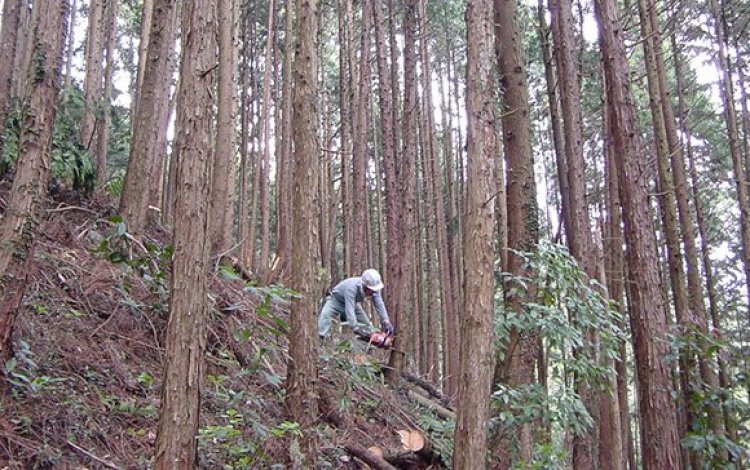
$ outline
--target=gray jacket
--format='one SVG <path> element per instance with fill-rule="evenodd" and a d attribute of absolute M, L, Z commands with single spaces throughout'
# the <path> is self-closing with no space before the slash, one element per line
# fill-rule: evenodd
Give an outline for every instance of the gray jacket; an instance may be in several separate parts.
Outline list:
<path fill-rule="evenodd" d="M 330 295 L 339 305 L 343 307 L 343 312 L 338 312 L 345 314 L 347 323 L 354 325 L 356 324 L 355 308 L 364 301 L 365 297 L 364 290 L 362 284 L 361 277 L 351 277 L 340 282 L 332 289 Z M 373 293 L 371 299 L 382 324 L 390 323 L 389 317 L 380 290 Z"/>

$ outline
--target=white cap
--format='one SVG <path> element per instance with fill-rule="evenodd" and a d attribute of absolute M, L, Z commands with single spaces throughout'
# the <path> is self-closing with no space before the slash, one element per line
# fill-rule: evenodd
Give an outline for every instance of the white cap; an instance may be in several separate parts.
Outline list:
<path fill-rule="evenodd" d="M 362 274 L 361 278 L 364 286 L 373 291 L 377 291 L 381 290 L 384 286 L 380 275 L 378 271 L 374 269 L 366 269 Z"/>

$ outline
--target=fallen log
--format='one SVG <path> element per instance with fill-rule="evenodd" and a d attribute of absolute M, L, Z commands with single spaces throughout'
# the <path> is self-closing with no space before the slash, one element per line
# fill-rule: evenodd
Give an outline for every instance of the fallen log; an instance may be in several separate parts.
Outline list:
<path fill-rule="evenodd" d="M 436 387 L 429 382 L 415 375 L 405 372 L 402 375 L 408 382 L 418 386 L 427 392 L 431 396 L 440 402 L 444 407 L 449 409 L 451 408 L 450 399 L 442 394 Z"/>
<path fill-rule="evenodd" d="M 397 430 L 401 440 L 402 447 L 406 452 L 416 456 L 422 461 L 432 465 L 441 462 L 441 458 L 435 451 L 427 438 L 421 431 L 415 430 Z M 384 454 L 384 458 L 395 465 L 399 462 L 402 462 L 405 457 L 404 452 Z"/>
<path fill-rule="evenodd" d="M 357 444 L 352 443 L 345 446 L 346 451 L 356 458 L 358 458 L 376 470 L 397 470 L 397 468 L 392 465 L 382 457 L 368 449 Z"/>
<path fill-rule="evenodd" d="M 426 397 L 419 394 L 411 390 L 407 391 L 407 396 L 419 404 L 435 412 L 439 416 L 445 419 L 451 419 L 455 420 L 456 416 L 454 412 L 435 402 Z"/>

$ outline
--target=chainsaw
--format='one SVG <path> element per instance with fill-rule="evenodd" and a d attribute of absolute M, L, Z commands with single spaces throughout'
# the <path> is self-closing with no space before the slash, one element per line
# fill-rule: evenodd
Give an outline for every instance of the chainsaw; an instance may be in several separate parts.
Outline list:
<path fill-rule="evenodd" d="M 371 332 L 373 333 L 365 332 L 356 332 L 358 339 L 359 339 L 375 346 L 382 349 L 390 349 L 393 343 L 393 336 L 381 331 Z"/>

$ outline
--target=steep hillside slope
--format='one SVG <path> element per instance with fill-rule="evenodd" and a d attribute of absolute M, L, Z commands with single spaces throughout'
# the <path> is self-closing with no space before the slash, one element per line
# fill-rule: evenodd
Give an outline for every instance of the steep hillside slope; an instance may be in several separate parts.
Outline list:
<path fill-rule="evenodd" d="M 150 468 L 152 461 L 159 406 L 159 393 L 168 295 L 169 233 L 152 225 L 144 244 L 132 239 L 114 215 L 114 205 L 103 199 L 91 202 L 60 198 L 48 204 L 46 221 L 34 249 L 32 266 L 28 271 L 24 298 L 19 308 L 12 339 L 15 357 L 4 366 L 7 378 L 0 382 L 0 468 Z M 285 366 L 287 357 L 288 293 L 284 288 L 255 286 L 229 270 L 220 269 L 209 279 L 212 305 L 208 328 L 205 382 L 199 443 L 200 468 L 289 468 L 298 456 L 292 443 L 299 429 L 287 420 L 283 407 Z M 384 383 L 380 365 L 386 358 L 386 353 L 343 335 L 321 348 L 319 393 L 324 406 L 316 431 L 320 437 L 319 468 L 366 468 L 365 459 L 374 467 L 441 468 L 450 460 L 452 423 L 427 410 L 426 405 L 449 417 L 450 412 L 438 406 L 435 392 L 405 381 L 398 389 Z M 398 431 L 418 431 L 429 439 L 431 447 L 418 453 L 405 451 Z M 369 454 L 365 449 L 372 446 L 380 448 L 390 463 Z"/>

